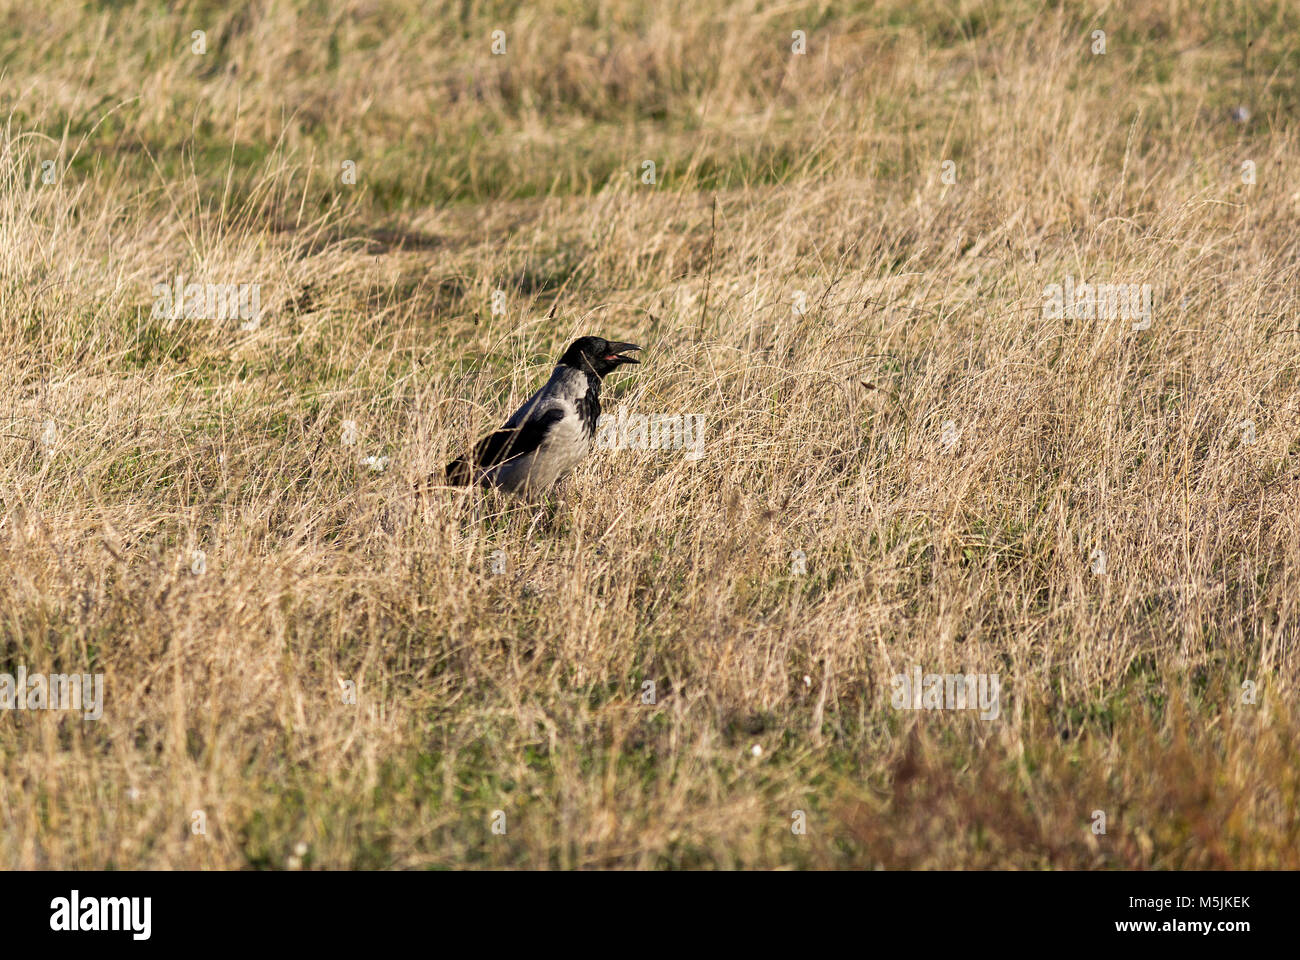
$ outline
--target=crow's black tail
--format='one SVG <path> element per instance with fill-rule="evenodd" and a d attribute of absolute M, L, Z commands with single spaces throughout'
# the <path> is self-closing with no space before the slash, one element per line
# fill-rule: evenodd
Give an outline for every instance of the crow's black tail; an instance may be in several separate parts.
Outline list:
<path fill-rule="evenodd" d="M 460 457 L 448 464 L 445 470 L 448 482 L 453 485 L 470 485 L 473 479 L 471 466 L 465 457 Z"/>

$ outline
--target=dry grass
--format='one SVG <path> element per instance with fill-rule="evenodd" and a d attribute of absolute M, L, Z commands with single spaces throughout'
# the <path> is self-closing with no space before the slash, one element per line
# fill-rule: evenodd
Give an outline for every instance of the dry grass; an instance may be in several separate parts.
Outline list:
<path fill-rule="evenodd" d="M 1300 627 L 1300 443 L 1296 97 L 1300 15 L 1283 3 L 1148 1 L 1124 5 L 898 0 L 840 8 L 817 3 L 417 4 L 403 1 L 85 4 L 5 5 L 0 24 L 0 671 L 103 672 L 107 702 L 98 723 L 55 712 L 0 713 L 0 866 L 33 867 L 1300 867 L 1296 640 Z M 411 487 L 527 396 L 569 339 L 585 332 L 644 344 L 643 364 L 608 384 L 606 410 L 705 416 L 705 457 L 691 462 L 678 451 L 599 451 L 540 509 L 440 488 L 417 500 Z M 889 678 L 912 668 L 1001 676 L 1001 717 L 894 710 Z M 1154 322 L 1046 318 L 1044 288 L 1065 278 L 1154 285 Z M 262 324 L 151 317 L 154 282 L 261 283 Z M 793 29 L 808 31 L 808 55 L 790 55 Z M 207 54 L 189 52 L 193 29 L 206 30 Z M 1104 57 L 1088 50 L 1096 28 L 1108 31 Z M 357 460 L 390 456 L 382 474 Z"/>

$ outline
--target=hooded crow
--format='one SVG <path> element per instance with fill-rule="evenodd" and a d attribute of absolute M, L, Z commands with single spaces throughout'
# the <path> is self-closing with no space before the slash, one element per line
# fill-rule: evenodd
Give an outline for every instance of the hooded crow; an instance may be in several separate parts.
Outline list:
<path fill-rule="evenodd" d="M 636 344 L 609 341 L 588 335 L 573 342 L 563 354 L 548 381 L 514 413 L 500 429 L 478 442 L 470 456 L 458 458 L 446 466 L 447 481 L 456 485 L 480 484 L 523 495 L 549 488 L 576 467 L 589 453 L 600 412 L 600 392 L 602 379 L 620 365 L 640 362 L 621 353 L 640 349 Z"/>

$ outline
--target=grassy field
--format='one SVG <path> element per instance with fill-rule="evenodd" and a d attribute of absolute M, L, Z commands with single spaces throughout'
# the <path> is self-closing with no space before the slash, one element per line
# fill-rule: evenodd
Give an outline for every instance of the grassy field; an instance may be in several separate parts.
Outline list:
<path fill-rule="evenodd" d="M 0 28 L 0 673 L 103 674 L 103 713 L 0 710 L 0 868 L 1300 868 L 1300 656 L 1300 142 L 1300 9 L 1281 0 L 759 2 L 299 0 L 1 3 Z M 606 413 L 702 416 L 703 453 L 600 449 L 543 504 L 421 483 L 541 384 L 567 342 L 588 332 L 643 345 L 642 360 L 605 384 Z M 998 676 L 999 714 L 897 708 L 893 677 L 913 672 Z M 1049 290 L 1066 281 L 1150 286 L 1150 320 L 1051 311 Z M 158 298 L 176 284 L 256 284 L 260 317 L 172 316 Z"/>

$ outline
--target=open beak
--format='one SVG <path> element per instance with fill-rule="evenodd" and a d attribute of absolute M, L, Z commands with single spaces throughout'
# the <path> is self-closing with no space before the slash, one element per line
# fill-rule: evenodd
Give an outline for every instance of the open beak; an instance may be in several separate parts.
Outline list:
<path fill-rule="evenodd" d="M 624 363 L 637 364 L 640 362 L 633 358 L 625 356 L 620 356 L 623 352 L 631 350 L 640 350 L 641 348 L 635 344 L 624 342 L 614 342 L 609 344 L 609 352 L 606 356 L 605 360 L 616 363 Z"/>

